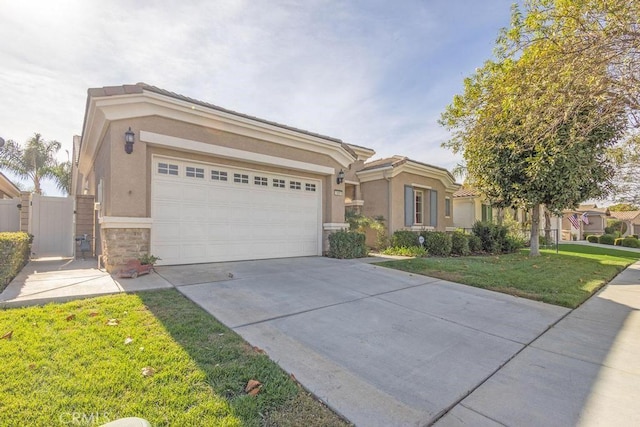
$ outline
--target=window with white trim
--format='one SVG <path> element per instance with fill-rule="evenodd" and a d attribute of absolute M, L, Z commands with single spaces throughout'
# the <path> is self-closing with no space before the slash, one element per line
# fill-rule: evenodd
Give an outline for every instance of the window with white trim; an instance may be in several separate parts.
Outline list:
<path fill-rule="evenodd" d="M 186 176 L 189 177 L 200 178 L 204 178 L 204 168 L 200 168 L 187 166 L 186 169 Z"/>
<path fill-rule="evenodd" d="M 248 184 L 249 182 L 249 176 L 246 174 L 244 174 L 234 173 L 234 181 L 235 183 Z"/>
<path fill-rule="evenodd" d="M 424 192 L 420 190 L 414 190 L 414 224 L 419 225 L 423 224 L 423 219 L 424 197 Z"/>
<path fill-rule="evenodd" d="M 301 182 L 294 181 L 290 181 L 290 189 L 297 190 L 301 190 Z"/>
<path fill-rule="evenodd" d="M 254 183 L 255 185 L 266 186 L 268 185 L 268 179 L 265 177 L 254 176 Z"/>
<path fill-rule="evenodd" d="M 159 174 L 172 175 L 177 176 L 178 174 L 178 169 L 179 171 L 178 165 L 165 163 L 158 163 L 158 170 L 157 170 Z"/>
<path fill-rule="evenodd" d="M 211 178 L 212 180 L 221 181 L 227 181 L 228 179 L 228 173 L 224 171 L 212 170 L 211 173 Z"/>
<path fill-rule="evenodd" d="M 314 192 L 316 191 L 316 184 L 306 183 L 305 184 L 305 191 L 309 191 Z"/>
<path fill-rule="evenodd" d="M 281 188 L 285 188 L 285 180 L 281 179 L 278 179 L 274 178 L 272 182 L 273 182 L 273 187 Z"/>

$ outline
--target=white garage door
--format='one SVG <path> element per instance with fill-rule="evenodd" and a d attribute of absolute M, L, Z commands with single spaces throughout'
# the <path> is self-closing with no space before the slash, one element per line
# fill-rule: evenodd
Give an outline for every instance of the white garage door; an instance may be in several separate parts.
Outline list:
<path fill-rule="evenodd" d="M 163 259 L 157 263 L 165 265 L 321 255 L 321 194 L 320 181 L 306 178 L 173 159 L 154 157 L 152 177 L 152 208 L 151 253 Z"/>

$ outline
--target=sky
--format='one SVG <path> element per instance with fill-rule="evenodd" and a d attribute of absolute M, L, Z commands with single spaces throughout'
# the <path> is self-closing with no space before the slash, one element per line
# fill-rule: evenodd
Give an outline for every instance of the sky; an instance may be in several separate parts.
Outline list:
<path fill-rule="evenodd" d="M 440 146 L 450 136 L 437 122 L 442 111 L 463 88 L 463 80 L 492 56 L 498 31 L 509 24 L 512 0 L 182 0 L 178 1 L 124 0 L 0 0 L 0 137 L 24 143 L 37 132 L 46 140 L 58 140 L 62 145 L 58 159 L 67 160 L 66 150 L 72 152 L 72 136 L 81 134 L 88 88 L 142 82 L 252 116 L 326 135 L 376 150 L 374 159 L 398 154 L 451 170 L 461 159 Z M 42 186 L 47 195 L 61 195 L 51 182 Z"/>

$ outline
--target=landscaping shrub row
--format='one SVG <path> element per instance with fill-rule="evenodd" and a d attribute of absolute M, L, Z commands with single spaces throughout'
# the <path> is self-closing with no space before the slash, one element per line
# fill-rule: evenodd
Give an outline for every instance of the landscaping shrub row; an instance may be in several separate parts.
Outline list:
<path fill-rule="evenodd" d="M 391 246 L 382 252 L 386 254 L 397 255 L 408 255 L 408 248 L 420 248 L 419 238 L 421 235 L 424 239 L 424 248 L 428 255 L 447 257 L 451 255 L 460 256 L 467 256 L 474 253 L 489 253 L 493 254 L 514 252 L 524 247 L 524 241 L 509 234 L 507 227 L 489 223 L 477 222 L 472 230 L 472 234 L 468 234 L 458 231 L 451 233 L 432 231 L 423 231 L 419 233 L 407 230 L 396 231 L 391 238 Z"/>
<path fill-rule="evenodd" d="M 635 236 L 629 236 L 622 238 L 618 237 L 614 234 L 604 234 L 602 235 L 588 235 L 586 238 L 588 242 L 592 243 L 596 243 L 626 247 L 636 248 L 640 248 L 640 240 Z"/>
<path fill-rule="evenodd" d="M 33 238 L 26 233 L 22 232 L 2 232 L 0 235 L 0 292 L 2 292 L 10 282 L 28 262 L 30 254 L 30 245 Z"/>

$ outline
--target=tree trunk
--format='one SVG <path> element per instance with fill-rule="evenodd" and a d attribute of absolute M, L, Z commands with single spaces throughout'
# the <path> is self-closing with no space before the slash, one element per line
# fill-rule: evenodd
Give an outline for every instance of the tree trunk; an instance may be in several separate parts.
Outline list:
<path fill-rule="evenodd" d="M 504 210 L 501 206 L 499 209 L 498 207 L 497 220 L 497 225 L 503 226 L 504 214 Z"/>
<path fill-rule="evenodd" d="M 544 210 L 545 224 L 545 245 L 550 245 L 551 243 L 551 214 L 549 210 L 545 208 Z"/>
<path fill-rule="evenodd" d="M 530 252 L 530 256 L 540 256 L 539 245 L 539 233 L 540 211 L 540 204 L 535 204 L 532 209 L 531 228 Z"/>

